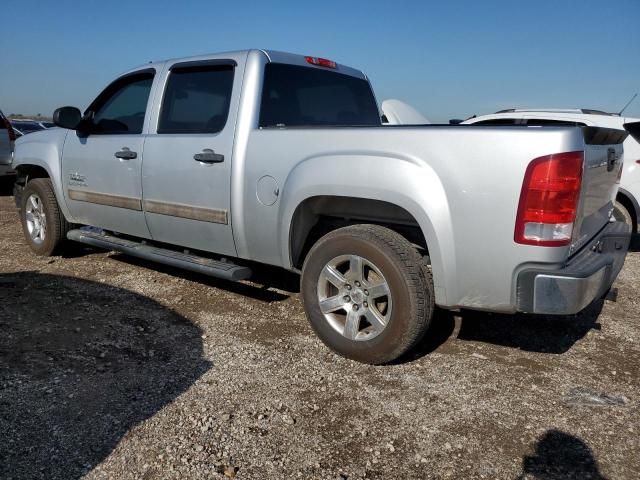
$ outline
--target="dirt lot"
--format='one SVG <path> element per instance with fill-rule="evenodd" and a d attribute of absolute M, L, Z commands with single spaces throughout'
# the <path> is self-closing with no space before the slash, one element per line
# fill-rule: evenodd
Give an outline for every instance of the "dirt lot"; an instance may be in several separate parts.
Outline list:
<path fill-rule="evenodd" d="M 78 246 L 59 258 L 36 258 L 24 243 L 11 196 L 5 187 L 0 208 L 0 478 L 155 478 L 322 479 L 486 478 L 491 479 L 634 479 L 640 476 L 640 300 L 640 253 L 630 253 L 618 283 L 618 302 L 600 302 L 575 318 L 552 318 L 439 312 L 428 338 L 415 354 L 394 365 L 373 368 L 337 357 L 320 343 L 305 320 L 297 289 L 297 277 L 261 267 L 256 282 L 232 284 Z"/>

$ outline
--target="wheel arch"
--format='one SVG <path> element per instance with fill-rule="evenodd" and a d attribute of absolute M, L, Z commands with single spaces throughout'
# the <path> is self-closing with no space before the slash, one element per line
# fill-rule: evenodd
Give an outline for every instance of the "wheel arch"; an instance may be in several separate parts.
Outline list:
<path fill-rule="evenodd" d="M 627 208 L 627 209 L 632 216 L 633 221 L 634 233 L 638 231 L 638 220 L 640 217 L 640 206 L 636 198 L 628 191 L 622 188 L 620 188 L 616 197 L 616 200 Z"/>
<path fill-rule="evenodd" d="M 450 210 L 444 188 L 436 173 L 426 164 L 414 159 L 387 157 L 346 155 L 321 157 L 318 162 L 308 160 L 300 164 L 290 173 L 284 186 L 280 218 L 280 239 L 282 264 L 287 268 L 298 269 L 300 265 L 300 253 L 304 251 L 304 244 L 318 217 L 336 209 L 336 203 L 341 206 L 356 207 L 356 214 L 342 216 L 363 223 L 379 223 L 386 226 L 398 224 L 397 215 L 401 218 L 401 224 L 418 227 L 430 257 L 437 304 L 447 305 L 445 271 L 455 272 L 455 247 L 453 239 Z M 358 215 L 364 206 L 382 207 L 382 218 L 376 215 Z M 366 170 L 365 180 L 356 185 L 349 181 L 350 176 L 360 175 Z"/>

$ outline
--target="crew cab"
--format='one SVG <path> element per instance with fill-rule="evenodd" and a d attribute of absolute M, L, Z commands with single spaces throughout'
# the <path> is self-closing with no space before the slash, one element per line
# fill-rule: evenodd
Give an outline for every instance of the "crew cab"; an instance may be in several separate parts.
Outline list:
<path fill-rule="evenodd" d="M 443 308 L 554 314 L 575 314 L 608 290 L 622 266 L 629 243 L 629 229 L 624 223 L 611 221 L 626 132 L 614 129 L 565 127 L 541 128 L 454 126 L 383 126 L 377 102 L 367 77 L 360 71 L 324 58 L 261 50 L 248 50 L 149 63 L 123 74 L 101 92 L 82 115 L 75 107 L 62 107 L 53 114 L 59 128 L 31 134 L 17 141 L 14 166 L 18 173 L 15 195 L 27 243 L 37 255 L 53 255 L 65 238 L 230 280 L 247 280 L 258 262 L 301 273 L 301 294 L 306 314 L 315 332 L 333 350 L 352 359 L 375 364 L 389 362 L 413 347 L 426 333 L 436 305 Z"/>
<path fill-rule="evenodd" d="M 577 126 L 592 126 L 619 129 L 623 129 L 625 125 L 631 125 L 630 129 L 632 133 L 624 142 L 624 166 L 620 182 L 620 186 L 614 205 L 614 217 L 618 220 L 628 223 L 635 234 L 638 230 L 638 222 L 640 218 L 640 136 L 637 132 L 640 119 L 625 117 L 619 114 L 590 109 L 535 109 L 513 108 L 499 111 L 493 114 L 475 116 L 462 123 L 473 125 L 484 125 L 495 126 L 499 125 L 554 126 L 566 125 Z"/>

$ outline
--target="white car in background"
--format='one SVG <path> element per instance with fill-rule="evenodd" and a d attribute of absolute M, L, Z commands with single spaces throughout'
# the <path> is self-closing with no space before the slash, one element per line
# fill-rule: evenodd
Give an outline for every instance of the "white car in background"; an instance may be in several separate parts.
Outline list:
<path fill-rule="evenodd" d="M 499 126 L 571 126 L 587 126 L 613 128 L 623 130 L 625 124 L 640 122 L 640 119 L 627 117 L 595 110 L 581 109 L 509 109 L 486 115 L 476 116 L 466 120 L 461 124 L 474 125 Z M 632 132 L 624 142 L 624 167 L 615 204 L 614 217 L 631 225 L 634 233 L 638 233 L 638 223 L 640 216 L 640 134 Z"/>
<path fill-rule="evenodd" d="M 410 105 L 397 99 L 389 99 L 382 102 L 381 107 L 383 124 L 392 125 L 424 125 L 432 123 L 418 111 Z"/>

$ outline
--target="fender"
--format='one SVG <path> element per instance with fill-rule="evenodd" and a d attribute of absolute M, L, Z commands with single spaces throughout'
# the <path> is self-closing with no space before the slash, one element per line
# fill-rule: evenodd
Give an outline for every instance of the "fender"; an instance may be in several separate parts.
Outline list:
<path fill-rule="evenodd" d="M 447 278 L 444 271 L 455 272 L 455 247 L 448 203 L 443 185 L 433 169 L 420 160 L 407 157 L 344 152 L 306 158 L 292 169 L 284 184 L 281 207 L 279 212 L 280 228 L 279 237 L 282 266 L 293 269 L 289 240 L 294 212 L 303 201 L 316 196 L 342 196 L 385 201 L 405 209 L 417 220 L 428 245 L 436 294 L 436 303 L 446 305 Z M 357 185 L 352 182 L 354 178 L 365 179 Z"/>
<path fill-rule="evenodd" d="M 47 173 L 52 182 L 57 201 L 62 212 L 68 221 L 73 222 L 74 220 L 67 207 L 64 194 L 63 194 L 61 165 L 62 151 L 66 137 L 69 131 L 55 128 L 47 130 L 36 132 L 23 136 L 16 142 L 14 160 L 12 165 L 14 169 L 18 170 L 21 166 L 37 166 L 43 168 Z"/>

